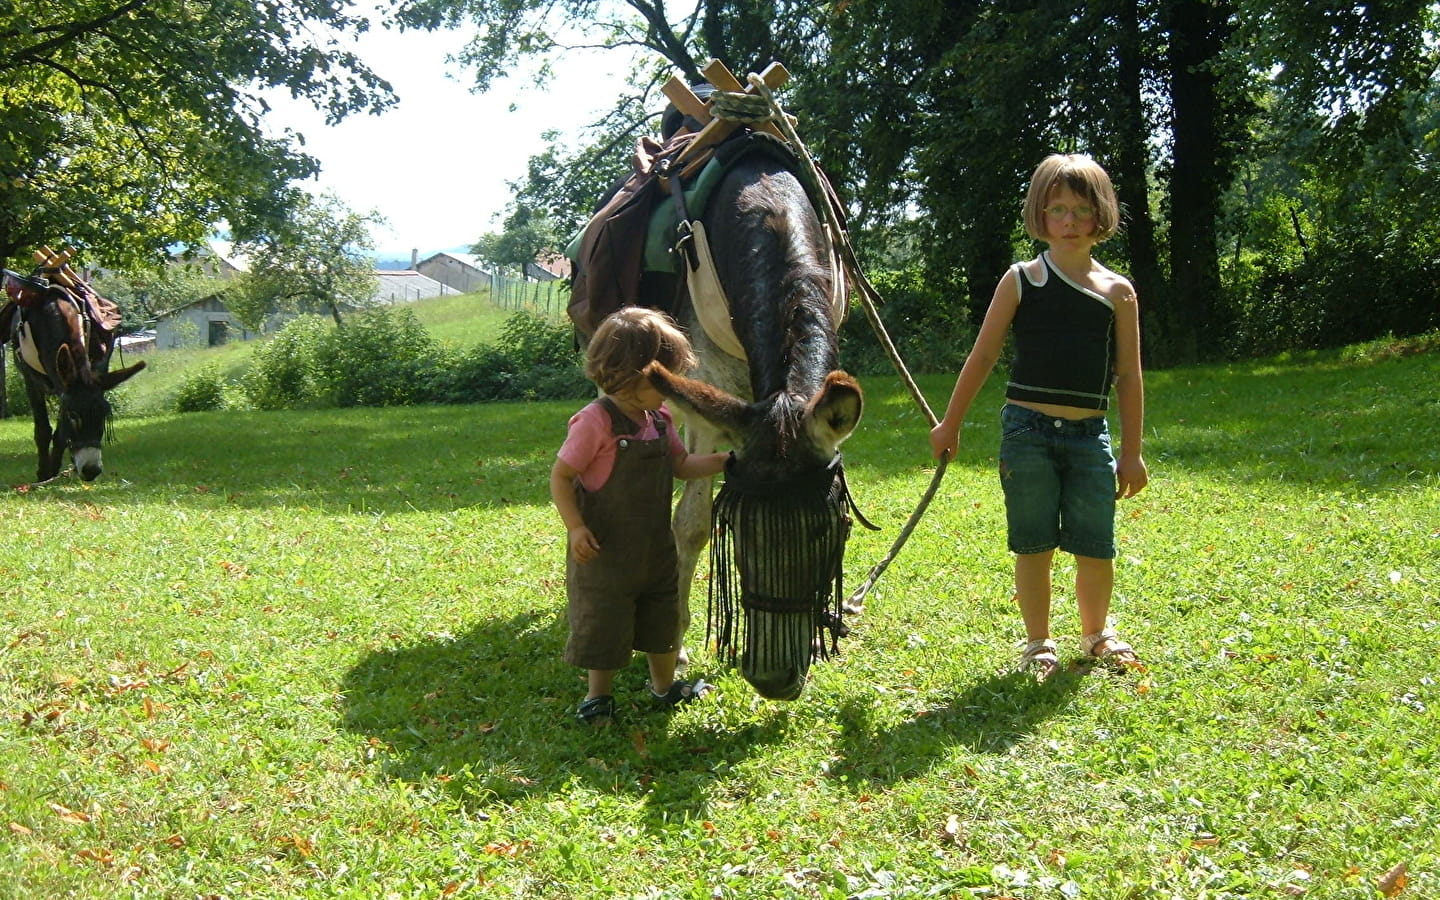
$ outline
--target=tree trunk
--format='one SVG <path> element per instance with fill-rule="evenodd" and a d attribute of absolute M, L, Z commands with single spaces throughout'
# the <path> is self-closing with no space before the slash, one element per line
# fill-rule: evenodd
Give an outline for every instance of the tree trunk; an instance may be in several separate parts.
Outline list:
<path fill-rule="evenodd" d="M 1126 223 L 1123 236 L 1129 251 L 1131 279 L 1141 300 L 1142 332 L 1148 332 L 1151 320 L 1162 321 L 1173 298 L 1165 280 L 1155 236 L 1155 223 L 1149 207 L 1148 142 L 1151 131 L 1146 122 L 1142 90 L 1143 50 L 1139 21 L 1138 0 L 1123 0 L 1118 5 L 1117 73 L 1119 92 L 1116 98 L 1118 128 L 1114 179 L 1119 199 L 1126 213 Z M 1147 365 L 1153 355 L 1149 340 L 1142 340 Z"/>
<path fill-rule="evenodd" d="M 1173 302 L 1158 330 L 1165 342 L 1164 353 L 1173 363 L 1198 360 L 1202 344 L 1201 335 L 1211 322 L 1220 284 L 1216 231 L 1221 193 L 1228 181 L 1234 149 L 1227 137 L 1217 68 L 1232 8 L 1226 0 L 1174 0 L 1169 9 L 1173 155 L 1170 189 L 1170 248 Z"/>

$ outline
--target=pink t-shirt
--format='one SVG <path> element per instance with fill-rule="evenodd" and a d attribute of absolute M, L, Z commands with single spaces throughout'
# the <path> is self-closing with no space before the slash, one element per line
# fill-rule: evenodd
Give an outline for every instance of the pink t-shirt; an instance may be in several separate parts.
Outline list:
<path fill-rule="evenodd" d="M 610 416 L 599 400 L 585 406 L 569 420 L 567 437 L 557 454 L 558 458 L 578 471 L 581 484 L 588 491 L 594 492 L 602 488 L 613 470 L 619 436 L 615 435 Z M 670 412 L 665 406 L 658 411 L 667 426 L 666 430 L 672 455 L 678 458 L 686 453 Z M 639 440 L 653 440 L 659 435 L 647 416 L 647 422 L 633 438 Z"/>

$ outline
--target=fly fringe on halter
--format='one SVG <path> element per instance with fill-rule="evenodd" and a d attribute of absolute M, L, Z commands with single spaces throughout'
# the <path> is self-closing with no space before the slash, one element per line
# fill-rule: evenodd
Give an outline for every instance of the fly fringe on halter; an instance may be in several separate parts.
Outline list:
<path fill-rule="evenodd" d="M 938 424 L 938 420 L 902 360 L 880 319 L 876 307 L 879 295 L 860 267 L 847 233 L 829 199 L 814 161 L 795 129 L 792 122 L 761 77 L 752 73 L 747 77 L 756 94 L 724 94 L 722 106 L 733 103 L 749 112 L 756 105 L 754 101 L 763 100 L 770 112 L 764 119 L 773 122 L 783 133 L 801 164 L 800 177 L 822 217 L 826 230 L 837 247 L 846 272 L 857 287 L 863 310 L 884 351 L 932 428 Z M 930 484 L 886 555 L 871 570 L 860 586 L 844 603 L 845 612 L 857 613 L 863 610 L 865 596 L 903 547 L 933 498 L 948 466 L 949 458 L 948 453 L 939 459 Z M 832 289 L 837 292 L 843 291 L 841 280 L 837 279 Z M 712 100 L 722 96 L 718 91 Z"/>
<path fill-rule="evenodd" d="M 803 671 L 813 658 L 827 658 L 837 647 L 843 592 L 843 554 L 851 523 L 851 504 L 838 455 L 827 468 L 797 485 L 789 479 L 780 490 L 774 482 L 752 481 L 727 468 L 725 481 L 716 496 L 712 515 L 711 580 L 707 630 L 714 640 L 717 655 L 733 664 L 738 651 L 749 642 L 761 665 L 770 669 L 790 667 Z M 762 627 L 752 619 L 751 613 L 767 614 Z"/>

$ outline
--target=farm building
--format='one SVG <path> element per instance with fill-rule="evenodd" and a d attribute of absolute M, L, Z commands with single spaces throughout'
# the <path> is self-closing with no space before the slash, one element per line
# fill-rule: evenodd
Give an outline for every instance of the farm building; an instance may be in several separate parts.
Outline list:
<path fill-rule="evenodd" d="M 417 260 L 417 254 L 412 254 L 412 269 L 460 293 L 469 293 L 491 287 L 492 273 L 483 267 L 478 257 L 472 254 L 440 252 L 421 260 Z"/>
<path fill-rule="evenodd" d="M 247 340 L 257 335 L 239 324 L 217 294 L 158 315 L 154 328 L 154 346 L 158 349 L 220 345 L 232 339 Z"/>
<path fill-rule="evenodd" d="M 464 291 L 450 286 L 420 272 L 413 270 L 376 270 L 378 282 L 376 297 L 379 302 L 392 304 L 427 298 L 465 293 Z"/>

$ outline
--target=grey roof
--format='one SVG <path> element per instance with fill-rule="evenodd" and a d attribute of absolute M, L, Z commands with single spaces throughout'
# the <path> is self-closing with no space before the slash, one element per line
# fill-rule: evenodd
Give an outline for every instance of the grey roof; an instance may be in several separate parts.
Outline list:
<path fill-rule="evenodd" d="M 488 271 L 478 255 L 470 253 L 453 252 L 441 251 L 419 261 L 419 265 L 441 257 L 448 257 L 479 271 Z"/>
<path fill-rule="evenodd" d="M 458 294 L 459 292 L 429 277 L 412 270 L 380 270 L 375 273 L 379 282 L 375 296 L 380 302 L 395 303 L 440 296 Z"/>

